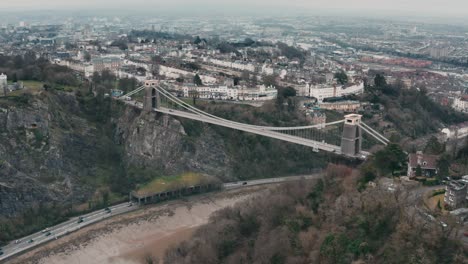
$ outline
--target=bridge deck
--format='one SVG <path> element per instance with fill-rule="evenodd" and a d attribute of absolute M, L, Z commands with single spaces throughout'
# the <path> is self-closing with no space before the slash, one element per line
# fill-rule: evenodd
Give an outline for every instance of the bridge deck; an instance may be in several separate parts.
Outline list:
<path fill-rule="evenodd" d="M 301 145 L 339 154 L 341 154 L 341 147 L 321 142 L 311 140 L 276 132 L 271 131 L 264 129 L 254 128 L 224 121 L 204 116 L 186 112 L 182 111 L 169 109 L 160 107 L 162 108 L 154 109 L 154 111 L 171 115 L 203 122 L 234 129 L 255 134 L 277 139 Z"/>

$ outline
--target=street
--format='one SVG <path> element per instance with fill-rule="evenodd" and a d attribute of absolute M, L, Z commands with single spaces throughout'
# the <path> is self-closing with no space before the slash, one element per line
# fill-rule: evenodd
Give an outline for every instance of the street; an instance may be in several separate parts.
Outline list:
<path fill-rule="evenodd" d="M 93 224 L 116 215 L 127 213 L 136 210 L 140 208 L 137 204 L 125 203 L 109 207 L 110 213 L 104 209 L 99 210 L 80 216 L 74 217 L 67 221 L 52 227 L 47 228 L 46 230 L 35 233 L 17 240 L 19 242 L 12 241 L 7 245 L 2 248 L 3 255 L 0 256 L 0 263 L 16 255 L 44 244 L 55 239 L 57 239 L 82 228 Z M 223 186 L 226 191 L 234 189 L 252 186 L 268 184 L 272 184 L 291 181 L 295 181 L 303 179 L 318 179 L 324 176 L 320 173 L 310 175 L 285 177 L 265 179 L 227 183 L 223 184 Z M 79 221 L 80 217 L 84 221 Z"/>

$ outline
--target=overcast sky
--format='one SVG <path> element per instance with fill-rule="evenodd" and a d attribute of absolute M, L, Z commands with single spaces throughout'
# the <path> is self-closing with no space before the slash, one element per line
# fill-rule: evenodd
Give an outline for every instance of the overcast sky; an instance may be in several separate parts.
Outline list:
<path fill-rule="evenodd" d="M 157 10 L 176 10 L 185 11 L 196 8 L 199 11 L 204 9 L 226 11 L 223 9 L 232 8 L 238 10 L 248 10 L 254 8 L 257 10 L 268 9 L 266 10 L 279 9 L 297 10 L 304 12 L 308 11 L 329 10 L 349 11 L 354 13 L 374 11 L 374 10 L 389 13 L 396 12 L 402 12 L 407 14 L 414 13 L 420 15 L 438 15 L 443 16 L 447 15 L 468 16 L 468 0 L 0 0 L 0 9 L 65 9 L 73 8 L 86 9 L 99 8 L 126 9 L 128 8 L 146 10 L 150 8 Z"/>

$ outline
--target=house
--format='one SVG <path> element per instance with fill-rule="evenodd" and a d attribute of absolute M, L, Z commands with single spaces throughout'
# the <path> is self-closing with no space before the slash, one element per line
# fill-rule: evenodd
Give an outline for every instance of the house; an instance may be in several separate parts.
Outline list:
<path fill-rule="evenodd" d="M 466 204 L 467 192 L 467 185 L 465 182 L 461 181 L 455 181 L 451 180 L 453 181 L 448 182 L 446 186 L 446 190 L 444 200 L 445 204 L 449 206 L 450 208 L 455 209 L 462 207 Z"/>
<path fill-rule="evenodd" d="M 416 152 L 418 153 L 413 153 L 409 155 L 408 169 L 407 176 L 411 178 L 417 176 L 432 177 L 436 176 L 438 172 L 437 169 L 437 165 L 438 155 L 428 155 L 424 154 L 420 151 Z M 421 170 L 421 175 L 417 175 L 418 169 L 419 167 Z"/>

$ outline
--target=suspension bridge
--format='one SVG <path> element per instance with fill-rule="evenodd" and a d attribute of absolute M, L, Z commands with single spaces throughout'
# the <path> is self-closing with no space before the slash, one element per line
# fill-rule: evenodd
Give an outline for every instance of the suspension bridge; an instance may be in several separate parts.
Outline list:
<path fill-rule="evenodd" d="M 368 135 L 377 142 L 384 145 L 388 144 L 389 140 L 361 120 L 362 115 L 354 114 L 346 115 L 344 119 L 337 121 L 324 124 L 304 126 L 286 127 L 281 127 L 261 126 L 237 122 L 219 117 L 201 110 L 185 102 L 175 95 L 168 91 L 167 87 L 165 87 L 157 81 L 146 81 L 144 85 L 120 97 L 126 103 L 140 108 L 148 112 L 154 111 L 173 116 L 194 120 L 263 136 L 293 143 L 312 148 L 315 152 L 324 151 L 331 152 L 336 154 L 359 159 L 366 159 L 370 153 L 362 150 L 363 140 L 363 133 Z M 132 100 L 131 97 L 141 92 L 144 92 L 144 99 L 143 103 Z"/>

